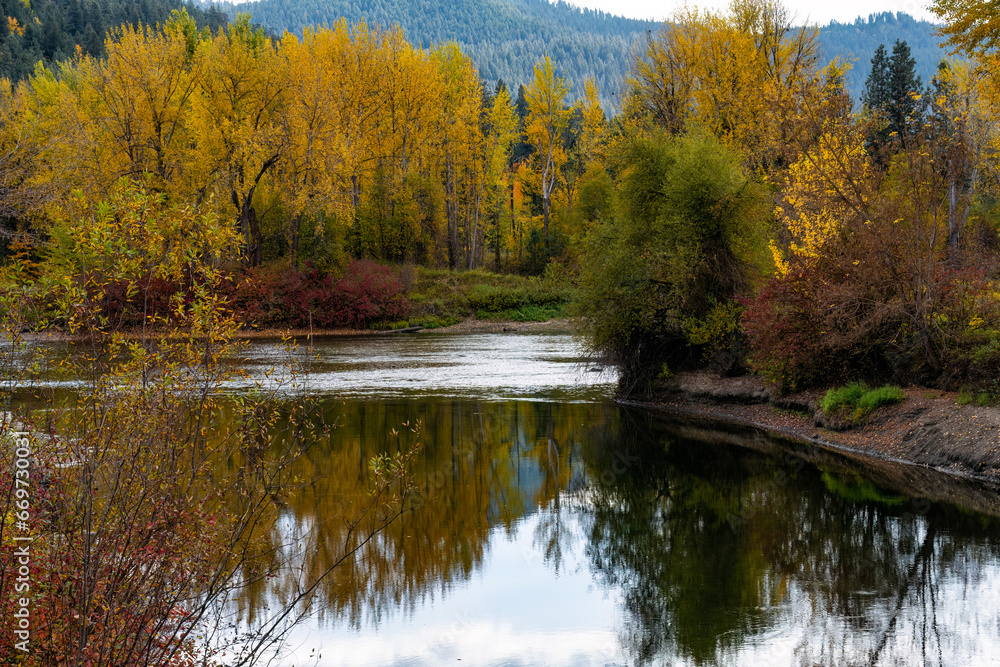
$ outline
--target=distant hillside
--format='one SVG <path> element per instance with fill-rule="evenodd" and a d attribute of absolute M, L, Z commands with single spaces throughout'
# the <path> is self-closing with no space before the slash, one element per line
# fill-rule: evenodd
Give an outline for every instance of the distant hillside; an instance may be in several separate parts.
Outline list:
<path fill-rule="evenodd" d="M 935 71 L 940 60 L 947 57 L 947 51 L 938 45 L 940 40 L 934 33 L 935 25 L 928 22 L 917 20 L 906 14 L 886 12 L 857 19 L 853 22 L 845 24 L 834 22 L 820 29 L 820 40 L 824 58 L 828 60 L 839 55 L 843 60 L 853 61 L 853 68 L 847 77 L 847 86 L 855 99 L 859 99 L 870 70 L 871 59 L 879 44 L 885 44 L 887 51 L 891 52 L 892 45 L 897 39 L 907 42 L 916 61 L 917 72 L 924 85 L 928 84 Z"/>
<path fill-rule="evenodd" d="M 86 54 L 101 56 L 104 51 L 103 41 L 107 30 L 123 24 L 153 24 L 165 22 L 172 10 L 185 6 L 201 28 L 206 25 L 216 28 L 226 23 L 226 17 L 216 8 L 202 9 L 189 1 L 186 5 L 180 0 L 0 0 L 0 76 L 16 81 L 31 74 L 38 60 L 51 63 L 73 56 L 78 45 Z"/>
<path fill-rule="evenodd" d="M 350 24 L 365 20 L 372 25 L 401 25 L 409 40 L 427 45 L 453 40 L 475 60 L 485 81 L 504 79 L 512 89 L 531 80 L 535 63 L 547 52 L 571 83 L 571 98 L 582 97 L 584 79 L 594 77 L 608 107 L 615 108 L 634 54 L 649 32 L 659 30 L 662 24 L 619 17 L 600 11 L 579 8 L 562 1 L 554 3 L 544 0 L 262 0 L 246 3 L 196 6 L 179 0 L 0 0 L 0 26 L 0 75 L 17 81 L 31 73 L 39 59 L 49 63 L 71 56 L 78 44 L 85 53 L 102 55 L 104 31 L 124 23 L 155 23 L 165 21 L 171 10 L 185 5 L 200 25 L 220 26 L 239 12 L 251 13 L 253 19 L 279 35 L 286 30 L 301 35 L 303 26 L 331 24 L 345 17 Z M 821 28 L 820 39 L 824 60 L 838 56 L 855 64 L 846 81 L 854 98 L 859 99 L 870 68 L 870 57 L 881 42 L 889 49 L 897 38 L 908 42 L 925 85 L 946 53 L 938 44 L 933 25 L 906 15 L 886 12 L 844 24 L 834 22 Z"/>
<path fill-rule="evenodd" d="M 586 77 L 593 76 L 606 100 L 613 102 L 621 91 L 635 48 L 649 31 L 659 30 L 661 24 L 618 17 L 604 12 L 578 8 L 562 1 L 554 3 L 543 0 L 298 0 L 259 0 L 240 4 L 222 3 L 221 8 L 232 18 L 239 12 L 251 13 L 253 20 L 280 34 L 286 30 L 301 35 L 303 26 L 333 23 L 345 17 L 350 24 L 365 19 L 370 25 L 401 25 L 409 40 L 427 45 L 453 39 L 476 61 L 485 80 L 503 79 L 513 87 L 531 80 L 534 63 L 547 51 L 572 83 L 571 96 L 582 96 L 582 84 Z M 926 84 L 945 53 L 938 45 L 933 24 L 904 15 L 885 12 L 844 24 L 834 22 L 821 28 L 820 41 L 825 60 L 838 56 L 855 64 L 846 81 L 855 99 L 860 98 L 873 53 L 881 42 L 889 49 L 896 38 L 907 41 L 917 62 L 918 72 Z"/>
<path fill-rule="evenodd" d="M 481 76 L 488 81 L 503 78 L 515 91 L 517 85 L 531 80 L 535 63 L 547 52 L 571 82 L 571 97 L 582 97 L 584 79 L 593 76 L 606 100 L 612 103 L 621 90 L 634 48 L 645 34 L 661 27 L 657 22 L 628 19 L 589 9 L 580 9 L 564 2 L 551 3 L 545 0 L 343 0 L 260 0 L 251 3 L 219 5 L 232 18 L 239 12 L 249 12 L 255 21 L 280 34 L 286 30 L 301 35 L 303 26 L 333 23 L 345 17 L 350 24 L 365 19 L 371 25 L 400 25 L 410 41 L 427 45 L 454 40 L 479 66 Z"/>

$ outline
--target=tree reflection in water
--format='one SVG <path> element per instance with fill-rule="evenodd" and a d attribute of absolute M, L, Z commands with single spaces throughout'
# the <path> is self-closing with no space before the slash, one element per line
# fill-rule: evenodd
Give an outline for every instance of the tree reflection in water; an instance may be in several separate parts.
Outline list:
<path fill-rule="evenodd" d="M 527 517 L 532 517 L 532 548 L 541 553 L 555 577 L 568 565 L 568 555 L 582 553 L 594 580 L 625 607 L 619 637 L 630 664 L 973 664 L 996 649 L 1000 601 L 985 597 L 1000 580 L 1000 523 L 996 519 L 885 492 L 840 466 L 821 471 L 791 456 L 764 454 L 750 449 L 687 440 L 665 431 L 649 416 L 605 404 L 411 399 L 330 404 L 323 419 L 344 425 L 309 449 L 293 473 L 303 480 L 302 492 L 289 500 L 277 541 L 289 542 L 286 558 L 297 567 L 279 570 L 270 590 L 252 590 L 243 602 L 246 614 L 293 591 L 298 582 L 323 571 L 341 556 L 346 538 L 343 520 L 367 495 L 370 456 L 421 441 L 415 472 L 416 488 L 405 515 L 325 581 L 314 604 L 325 623 L 376 626 L 390 616 L 415 614 L 489 566 L 491 545 L 514 538 Z"/>
<path fill-rule="evenodd" d="M 588 551 L 597 579 L 622 593 L 630 619 L 620 638 L 637 665 L 682 660 L 697 664 L 750 664 L 787 644 L 795 663 L 804 665 L 971 664 L 995 654 L 999 604 L 990 590 L 999 579 L 1000 521 L 923 501 L 887 495 L 861 480 L 818 471 L 789 456 L 777 460 L 750 450 L 671 438 L 656 429 L 648 416 L 624 412 L 618 424 L 609 424 L 603 436 L 589 441 L 583 453 L 591 478 L 598 478 L 617 458 L 641 461 L 615 476 L 611 484 L 594 484 L 587 507 Z M 981 610 L 976 598 L 988 602 Z"/>

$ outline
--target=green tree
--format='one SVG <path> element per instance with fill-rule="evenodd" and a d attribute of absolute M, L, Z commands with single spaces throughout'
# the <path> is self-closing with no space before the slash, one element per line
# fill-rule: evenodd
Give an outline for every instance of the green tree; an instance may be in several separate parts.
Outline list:
<path fill-rule="evenodd" d="M 879 46 L 871 60 L 871 71 L 867 80 L 863 101 L 873 115 L 877 116 L 881 123 L 871 139 L 873 149 L 882 150 L 891 142 L 899 146 L 908 146 L 922 126 L 924 104 L 921 100 L 922 85 L 920 77 L 916 73 L 916 61 L 911 55 L 910 49 L 905 41 L 895 40 L 891 56 L 887 58 L 884 45 Z"/>
<path fill-rule="evenodd" d="M 670 136 L 664 129 L 624 140 L 618 169 L 620 177 L 614 215 L 598 224 L 588 238 L 580 303 L 592 349 L 621 366 L 621 389 L 625 394 L 640 391 L 667 365 L 671 368 L 698 365 L 710 358 L 724 366 L 732 366 L 738 337 L 738 307 L 734 299 L 750 287 L 764 262 L 767 249 L 763 223 L 767 216 L 765 191 L 742 173 L 739 158 L 723 146 L 717 138 L 701 132 Z"/>

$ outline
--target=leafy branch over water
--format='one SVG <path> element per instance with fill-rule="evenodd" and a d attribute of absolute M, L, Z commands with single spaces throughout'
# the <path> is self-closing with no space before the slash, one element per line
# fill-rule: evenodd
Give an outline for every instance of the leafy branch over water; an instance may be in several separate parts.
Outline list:
<path fill-rule="evenodd" d="M 129 665 L 182 665 L 202 663 L 255 664 L 309 611 L 318 584 L 400 514 L 408 487 L 404 456 L 381 464 L 370 503 L 341 517 L 348 527 L 338 558 L 325 573 L 297 572 L 269 610 L 247 617 L 245 599 L 294 562 L 300 546 L 276 528 L 283 510 L 307 480 L 291 467 L 311 443 L 329 430 L 308 399 L 287 407 L 275 397 L 280 389 L 301 387 L 301 370 L 290 363 L 281 377 L 231 397 L 224 388 L 243 374 L 235 363 L 243 347 L 235 339 L 237 324 L 218 294 L 220 248 L 231 243 L 232 231 L 215 217 L 168 205 L 132 182 L 122 181 L 108 202 L 72 210 L 74 224 L 55 229 L 52 257 L 41 274 L 29 277 L 19 266 L 21 291 L 6 292 L 4 325 L 10 345 L 2 349 L 4 367 L 20 374 L 18 382 L 6 387 L 5 404 L 33 434 L 30 585 L 32 653 L 21 655 L 22 664 Z M 48 395 L 43 409 L 30 410 L 13 395 L 32 381 L 30 356 L 41 354 L 22 339 L 23 315 L 40 301 L 73 333 L 73 353 L 55 365 L 77 384 L 70 396 Z M 149 317 L 148 325 L 127 335 L 103 307 L 110 285 L 125 282 L 140 291 L 149 275 L 183 282 L 187 289 L 172 298 L 168 317 Z M 10 522 L 0 527 L 0 592 L 5 605 L 11 604 L 18 565 Z M 5 447 L 0 482 L 7 513 L 13 508 L 14 460 Z M 3 657 L 14 657 L 13 627 L 8 613 L 0 629 Z"/>

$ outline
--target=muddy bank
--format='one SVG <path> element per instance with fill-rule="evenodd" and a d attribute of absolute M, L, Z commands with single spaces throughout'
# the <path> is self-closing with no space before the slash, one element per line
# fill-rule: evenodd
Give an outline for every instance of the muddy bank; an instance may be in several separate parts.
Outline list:
<path fill-rule="evenodd" d="M 913 465 L 984 484 L 994 493 L 1000 489 L 1000 408 L 957 404 L 957 394 L 916 387 L 903 387 L 909 397 L 901 404 L 881 408 L 858 425 L 844 431 L 842 423 L 830 423 L 815 406 L 823 391 L 806 392 L 778 397 L 772 394 L 761 379 L 753 377 L 721 378 L 710 373 L 697 372 L 680 374 L 658 385 L 652 396 L 620 402 L 655 409 L 688 423 L 688 428 L 707 428 L 707 420 L 719 420 L 734 428 L 758 429 L 792 442 L 847 456 L 899 479 L 917 474 Z M 914 464 L 903 468 L 900 463 Z"/>

